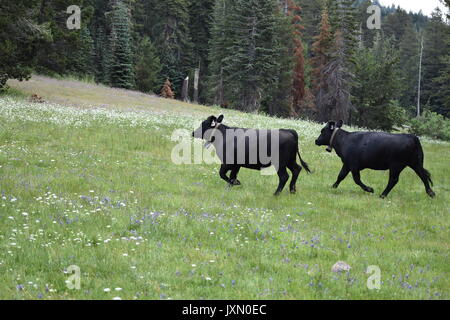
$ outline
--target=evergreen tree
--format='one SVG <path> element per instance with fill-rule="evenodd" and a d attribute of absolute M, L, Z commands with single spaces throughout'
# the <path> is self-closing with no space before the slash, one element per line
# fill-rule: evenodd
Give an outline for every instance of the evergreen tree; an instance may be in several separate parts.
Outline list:
<path fill-rule="evenodd" d="M 293 102 L 293 111 L 295 115 L 299 115 L 301 111 L 302 100 L 304 99 L 306 93 L 305 82 L 305 63 L 304 50 L 303 43 L 301 38 L 304 28 L 301 24 L 301 18 L 299 14 L 301 9 L 293 0 L 289 0 L 288 5 L 288 14 L 291 18 L 294 29 L 293 33 L 294 45 L 294 53 L 295 65 L 293 75 L 293 88 L 292 92 Z"/>
<path fill-rule="evenodd" d="M 276 8 L 273 14 L 274 18 L 274 25 L 272 38 L 268 44 L 264 44 L 263 50 L 270 48 L 274 50 L 271 58 L 274 63 L 268 64 L 270 68 L 268 73 L 271 77 L 267 83 L 268 87 L 266 94 L 262 101 L 262 110 L 271 115 L 286 117 L 293 115 L 293 87 L 294 81 L 300 80 L 298 76 L 300 75 L 301 71 L 298 64 L 298 59 L 294 62 L 295 42 L 295 30 L 291 19 L 288 15 L 289 1 L 286 0 L 286 6 L 282 2 L 280 7 Z M 298 73 L 294 80 L 293 75 L 296 65 Z M 265 31 L 271 31 L 270 27 Z M 295 84 L 301 85 L 299 82 Z"/>
<path fill-rule="evenodd" d="M 161 70 L 160 60 L 156 53 L 156 50 L 151 41 L 148 37 L 144 37 L 141 42 L 138 50 L 139 54 L 138 63 L 137 61 L 135 75 L 136 73 L 136 85 L 137 89 L 143 92 L 157 92 L 160 88 L 160 78 L 159 74 Z"/>
<path fill-rule="evenodd" d="M 438 75 L 433 79 L 433 83 L 437 89 L 433 95 L 437 105 L 440 106 L 435 110 L 449 119 L 450 116 L 450 53 L 449 53 L 441 58 L 442 69 L 440 70 Z M 449 35 L 445 41 L 450 49 L 450 37 Z"/>
<path fill-rule="evenodd" d="M 224 106 L 229 103 L 225 102 L 224 73 L 224 65 L 229 61 L 225 59 L 232 54 L 231 49 L 232 41 L 231 39 L 232 29 L 226 18 L 232 10 L 231 5 L 231 0 L 215 1 L 213 19 L 213 23 L 211 27 L 211 37 L 209 47 L 208 59 L 209 63 L 208 78 L 208 89 L 209 91 L 208 100 L 212 103 L 216 105 Z"/>
<path fill-rule="evenodd" d="M 405 34 L 410 31 L 412 24 L 412 19 L 410 15 L 404 10 L 398 7 L 395 12 L 387 16 L 384 21 L 382 31 L 383 29 L 384 34 L 387 38 L 391 37 L 395 40 L 393 43 L 397 49 L 401 42 L 405 37 Z"/>
<path fill-rule="evenodd" d="M 201 101 L 206 101 L 206 94 L 205 87 L 203 84 L 205 78 L 208 73 L 209 64 L 208 57 L 209 41 L 211 37 L 211 27 L 213 19 L 214 4 L 215 0 L 196 0 L 189 3 L 189 30 L 192 43 L 193 53 L 192 61 L 194 67 L 200 69 L 199 96 Z"/>
<path fill-rule="evenodd" d="M 134 87 L 133 58 L 131 33 L 130 18 L 130 13 L 128 8 L 124 2 L 120 0 L 111 0 L 110 5 L 111 9 L 110 14 L 110 24 L 111 28 L 109 38 L 109 48 L 111 55 L 111 63 L 109 72 L 110 84 L 114 87 L 129 89 Z"/>
<path fill-rule="evenodd" d="M 335 33 L 335 42 L 332 55 L 331 54 L 332 60 L 322 69 L 322 84 L 318 92 L 316 99 L 319 112 L 319 121 L 324 122 L 331 120 L 342 120 L 346 123 L 349 123 L 350 113 L 352 109 L 351 97 L 349 84 L 353 75 L 349 73 L 346 67 L 347 56 L 345 50 L 345 44 L 344 37 L 338 29 Z"/>
<path fill-rule="evenodd" d="M 327 65 L 331 58 L 331 51 L 333 44 L 332 35 L 330 29 L 329 18 L 327 9 L 324 9 L 320 25 L 320 31 L 319 35 L 315 37 L 315 41 L 312 46 L 312 50 L 313 54 L 311 61 L 313 66 L 313 91 L 316 96 L 320 90 L 323 89 L 325 90 L 324 85 L 323 68 Z"/>
<path fill-rule="evenodd" d="M 322 13 L 324 9 L 324 0 L 296 0 L 297 4 L 302 8 L 300 13 L 302 18 L 304 28 L 303 33 L 303 39 L 305 43 L 311 46 L 314 41 L 317 31 L 317 26 L 321 23 Z"/>
<path fill-rule="evenodd" d="M 281 13 L 276 0 L 251 1 L 237 0 L 230 0 L 226 1 L 217 1 L 215 11 L 215 19 L 212 31 L 211 49 L 210 53 L 212 77 L 210 83 L 216 97 L 216 102 L 219 101 L 223 104 L 229 104 L 238 109 L 250 112 L 262 109 L 271 114 L 289 114 L 290 105 L 289 101 L 292 83 L 292 60 L 290 56 L 292 44 L 292 31 L 289 27 L 289 20 Z M 220 15 L 225 11 L 226 15 Z M 276 102 L 278 98 L 278 107 Z"/>
<path fill-rule="evenodd" d="M 352 122 L 360 126 L 376 129 L 391 130 L 395 122 L 396 113 L 400 112 L 396 106 L 391 101 L 395 99 L 399 88 L 400 79 L 399 66 L 399 55 L 392 40 L 384 40 L 379 33 L 375 40 L 373 47 L 369 48 L 362 47 L 358 51 L 355 57 L 356 66 L 355 71 L 355 77 L 357 85 L 352 90 L 353 101 L 356 109 L 352 116 Z"/>
<path fill-rule="evenodd" d="M 99 83 L 103 83 L 108 84 L 109 82 L 109 67 L 110 63 L 108 61 L 107 57 L 110 52 L 107 39 L 105 30 L 102 25 L 95 25 L 96 33 L 94 43 L 94 55 L 95 77 L 95 81 Z"/>
<path fill-rule="evenodd" d="M 88 26 L 86 22 L 82 27 L 80 31 L 80 44 L 73 53 L 71 59 L 69 59 L 73 62 L 68 64 L 67 71 L 71 73 L 82 77 L 87 75 L 92 76 L 96 73 L 92 68 L 95 58 L 95 52 L 94 43 Z"/>
<path fill-rule="evenodd" d="M 158 51 L 162 67 L 161 73 L 163 77 L 171 79 L 174 87 L 175 95 L 180 94 L 183 81 L 192 69 L 193 65 L 192 60 L 192 45 L 189 32 L 189 21 L 188 0 L 166 0 L 164 1 L 156 0 L 149 1 L 154 5 L 149 9 L 152 11 L 151 16 L 154 21 L 152 21 L 152 40 Z"/>
<path fill-rule="evenodd" d="M 447 19 L 449 19 L 450 21 L 450 0 L 442 0 L 445 5 L 447 6 L 448 10 L 447 15 Z"/>
<path fill-rule="evenodd" d="M 30 1 L 20 0 L 2 0 L 0 6 L 0 89 L 4 87 L 8 79 L 17 79 L 21 80 L 28 79 L 35 63 L 35 54 L 39 41 L 46 39 L 50 41 L 48 26 L 40 24 L 32 14 L 38 7 L 38 1 L 34 0 Z"/>
<path fill-rule="evenodd" d="M 419 67 L 420 41 L 418 34 L 413 26 L 410 20 L 405 28 L 405 32 L 399 44 L 400 64 L 402 66 L 401 71 L 401 86 L 399 94 L 400 104 L 406 107 L 416 105 L 417 101 L 417 90 Z"/>
<path fill-rule="evenodd" d="M 368 7 L 372 5 L 372 1 L 370 0 L 362 0 L 359 6 L 359 21 L 361 21 L 360 32 L 359 47 L 364 46 L 368 47 L 372 47 L 375 35 L 376 35 L 376 30 L 374 30 L 368 29 L 367 25 L 367 21 L 370 15 L 367 12 Z"/>
<path fill-rule="evenodd" d="M 47 74 L 71 74 L 84 75 L 86 70 L 86 66 L 92 63 L 92 39 L 90 34 L 89 25 L 94 9 L 91 4 L 91 0 L 67 0 L 51 1 L 41 0 L 39 9 L 38 20 L 49 27 L 51 40 L 46 42 L 42 43 L 36 53 L 37 65 L 36 71 Z M 81 30 L 74 29 L 70 31 L 67 27 L 66 23 L 68 16 L 66 10 L 71 5 L 79 5 L 82 11 L 82 15 Z"/>
<path fill-rule="evenodd" d="M 342 49 L 347 57 L 345 63 L 345 64 L 350 71 L 353 70 L 353 57 L 358 46 L 360 38 L 361 22 L 359 19 L 359 12 L 355 0 L 328 0 L 329 5 L 331 31 L 333 33 L 340 31 L 342 38 Z"/>
<path fill-rule="evenodd" d="M 424 47 L 423 66 L 422 89 L 421 99 L 422 105 L 430 104 L 431 111 L 443 114 L 444 112 L 443 107 L 437 98 L 436 93 L 441 89 L 438 83 L 434 79 L 439 76 L 440 72 L 446 69 L 446 66 L 444 57 L 447 56 L 450 51 L 449 43 L 444 40 L 450 38 L 450 28 L 442 19 L 442 12 L 437 8 L 433 13 L 430 21 L 424 32 Z"/>

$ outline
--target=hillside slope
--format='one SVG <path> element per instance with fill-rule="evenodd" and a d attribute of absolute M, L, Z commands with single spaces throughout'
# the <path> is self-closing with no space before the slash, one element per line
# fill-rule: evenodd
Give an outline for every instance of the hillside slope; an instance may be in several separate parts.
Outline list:
<path fill-rule="evenodd" d="M 34 76 L 30 82 L 9 82 L 10 86 L 27 93 L 42 96 L 46 103 L 31 103 L 20 98 L 0 97 L 0 247 L 0 298 L 95 299 L 289 299 L 448 299 L 450 286 L 449 253 L 450 148 L 448 143 L 424 141 L 425 166 L 433 175 L 437 199 L 428 198 L 418 177 L 409 168 L 402 173 L 399 183 L 386 200 L 377 198 L 387 183 L 387 172 L 364 171 L 361 179 L 376 190 L 376 195 L 363 193 L 349 176 L 337 190 L 331 189 L 341 166 L 339 157 L 313 145 L 322 126 L 310 122 L 281 119 L 165 100 L 137 93 L 70 81 Z M 272 197 L 278 178 L 243 169 L 238 176 L 243 185 L 231 189 L 218 177 L 218 164 L 175 165 L 170 158 L 176 142 L 171 139 L 174 130 L 185 129 L 187 134 L 208 115 L 225 113 L 225 123 L 238 126 L 265 128 L 294 128 L 300 133 L 302 156 L 315 172 L 311 175 L 300 173 L 297 195 L 290 195 L 287 190 L 278 198 Z M 68 268 L 75 265 L 81 269 L 81 287 L 78 291 L 67 288 Z M 381 273 L 381 290 L 368 290 L 368 266 L 379 266 Z M 352 266 L 351 272 L 339 274 L 330 271 L 336 261 L 345 261 Z"/>

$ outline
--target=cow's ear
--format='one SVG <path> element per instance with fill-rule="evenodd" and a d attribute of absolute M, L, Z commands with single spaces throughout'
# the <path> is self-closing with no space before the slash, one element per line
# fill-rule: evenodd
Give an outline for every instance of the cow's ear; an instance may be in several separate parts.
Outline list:
<path fill-rule="evenodd" d="M 220 115 L 217 119 L 217 123 L 222 123 L 223 119 L 224 119 L 224 115 Z"/>
<path fill-rule="evenodd" d="M 336 126 L 336 123 L 334 121 L 330 121 L 329 123 L 328 121 L 328 125 L 331 131 L 335 131 L 334 130 Z"/>
<path fill-rule="evenodd" d="M 209 116 L 211 117 L 208 117 L 207 121 L 209 122 L 211 126 L 215 126 L 215 124 L 217 120 L 218 119 L 214 116 Z"/>
<path fill-rule="evenodd" d="M 337 128 L 342 128 L 343 124 L 344 124 L 343 121 L 344 120 L 339 120 L 337 124 L 336 123 Z"/>

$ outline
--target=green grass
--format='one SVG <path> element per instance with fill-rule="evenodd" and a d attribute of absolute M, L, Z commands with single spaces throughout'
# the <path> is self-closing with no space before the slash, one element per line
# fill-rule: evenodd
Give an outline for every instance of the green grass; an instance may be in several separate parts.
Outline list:
<path fill-rule="evenodd" d="M 0 298 L 5 299 L 165 299 L 448 299 L 450 284 L 449 250 L 450 150 L 448 143 L 427 140 L 423 142 L 425 153 L 425 166 L 433 175 L 437 197 L 433 200 L 428 197 L 419 178 L 409 168 L 403 172 L 399 183 L 386 200 L 365 193 L 348 177 L 337 190 L 331 189 L 341 166 L 339 157 L 313 145 L 321 126 L 307 122 L 277 119 L 187 104 L 89 84 L 35 77 L 29 82 L 9 82 L 10 87 L 27 94 L 36 93 L 53 104 L 31 104 L 19 96 L 0 98 Z M 302 155 L 314 171 L 313 175 L 300 174 L 297 195 L 290 195 L 286 189 L 280 197 L 272 197 L 277 185 L 277 176 L 262 176 L 259 172 L 242 169 L 239 176 L 242 186 L 229 189 L 219 177 L 217 165 L 174 165 L 171 160 L 171 152 L 176 143 L 169 138 L 173 130 L 179 128 L 193 129 L 193 124 L 212 114 L 225 113 L 225 123 L 267 128 L 290 127 L 300 132 Z M 363 171 L 362 180 L 380 194 L 388 182 L 387 172 Z M 63 272 L 72 264 L 81 268 L 81 290 L 69 290 L 65 282 L 70 275 Z M 380 266 L 382 286 L 380 290 L 368 290 L 366 268 L 371 265 Z M 341 259 L 352 266 L 350 273 L 336 274 L 331 271 L 332 265 Z M 98 111 L 99 106 L 110 111 Z"/>

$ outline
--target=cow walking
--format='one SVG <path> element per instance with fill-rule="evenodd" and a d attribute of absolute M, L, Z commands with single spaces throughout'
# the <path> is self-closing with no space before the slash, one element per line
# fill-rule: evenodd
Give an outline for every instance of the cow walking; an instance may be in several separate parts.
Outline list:
<path fill-rule="evenodd" d="M 222 115 L 217 118 L 213 116 L 208 117 L 197 130 L 192 133 L 193 137 L 206 140 L 206 146 L 213 145 L 222 164 L 219 173 L 221 178 L 227 182 L 230 186 L 241 184 L 237 177 L 239 171 L 242 167 L 257 170 L 269 167 L 273 165 L 277 171 L 279 182 L 275 195 L 279 195 L 284 188 L 289 178 L 287 167 L 292 173 L 292 178 L 290 184 L 290 193 L 296 193 L 296 182 L 303 166 L 308 173 L 311 172 L 307 164 L 302 159 L 299 152 L 298 139 L 298 133 L 294 130 L 287 130 L 283 129 L 275 130 L 264 130 L 230 127 L 222 124 L 224 116 Z M 298 154 L 302 166 L 298 165 L 296 159 Z M 227 176 L 231 170 L 230 177 Z"/>
<path fill-rule="evenodd" d="M 334 149 L 343 162 L 343 166 L 335 183 L 332 188 L 337 188 L 351 171 L 355 183 L 361 187 L 364 191 L 372 193 L 375 191 L 372 188 L 365 185 L 361 180 L 360 175 L 360 171 L 365 169 L 382 170 L 389 170 L 389 181 L 387 186 L 380 197 L 385 198 L 398 182 L 400 173 L 408 166 L 413 169 L 423 182 L 426 191 L 429 196 L 434 198 L 435 194 L 429 185 L 433 185 L 431 178 L 431 174 L 423 167 L 424 157 L 423 149 L 419 140 L 415 135 L 407 134 L 391 134 L 379 132 L 355 132 L 351 133 L 341 129 L 343 124 L 343 121 L 336 122 L 330 121 L 322 130 L 320 135 L 316 141 L 316 145 L 321 146 L 327 145 L 327 151 L 330 152 Z"/>

